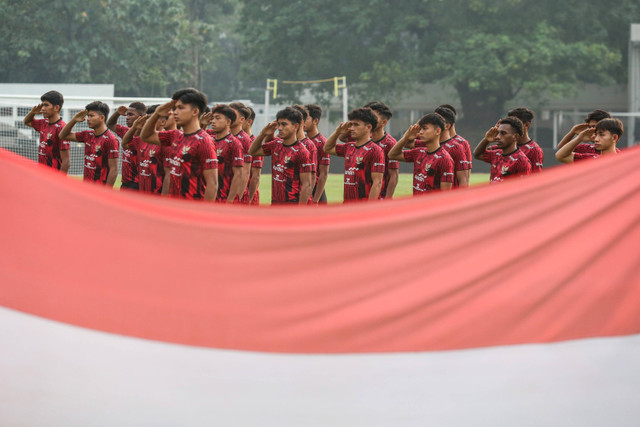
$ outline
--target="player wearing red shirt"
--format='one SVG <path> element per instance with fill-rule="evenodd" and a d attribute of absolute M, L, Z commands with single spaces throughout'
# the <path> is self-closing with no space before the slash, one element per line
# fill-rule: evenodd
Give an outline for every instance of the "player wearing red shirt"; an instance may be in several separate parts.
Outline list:
<path fill-rule="evenodd" d="M 491 183 L 502 181 L 512 177 L 530 175 L 532 167 L 530 161 L 522 151 L 516 146 L 519 139 L 523 134 L 523 124 L 517 117 L 508 117 L 500 120 L 497 125 L 490 129 L 474 151 L 474 158 L 487 162 L 491 164 Z M 495 142 L 497 150 L 487 150 L 487 146 Z"/>
<path fill-rule="evenodd" d="M 467 176 L 467 180 L 471 179 L 470 178 L 470 173 L 472 168 L 472 164 L 473 156 L 471 150 L 470 144 L 467 139 L 458 134 L 456 130 L 457 110 L 453 106 L 449 104 L 443 104 L 438 107 L 439 108 L 441 107 L 450 109 L 454 114 L 454 119 L 449 129 L 449 136 L 462 145 L 464 150 L 466 159 L 467 159 L 468 167 L 466 170 Z"/>
<path fill-rule="evenodd" d="M 437 113 L 430 113 L 425 116 L 416 124 L 410 127 L 401 139 L 388 154 L 390 158 L 414 163 L 413 184 L 413 196 L 426 194 L 433 191 L 452 190 L 454 175 L 454 163 L 449 153 L 440 146 L 441 133 L 445 130 L 445 119 Z M 419 135 L 425 146 L 404 151 L 405 146 L 416 139 Z"/>
<path fill-rule="evenodd" d="M 598 122 L 611 117 L 609 113 L 603 110 L 595 110 L 589 113 L 582 124 L 575 125 L 563 138 L 558 144 L 558 149 L 562 148 L 566 144 L 571 141 L 583 131 L 587 129 L 595 129 Z M 601 154 L 596 149 L 593 142 L 593 138 L 595 137 L 595 132 L 587 134 L 591 137 L 583 138 L 573 150 L 574 153 L 587 154 Z M 617 147 L 615 152 L 619 153 L 620 151 Z"/>
<path fill-rule="evenodd" d="M 393 115 L 389 107 L 385 103 L 377 101 L 366 103 L 365 108 L 370 108 L 376 116 L 378 123 L 377 127 L 372 132 L 372 140 L 383 150 L 385 157 L 385 173 L 382 188 L 380 195 L 381 199 L 387 198 L 391 199 L 394 193 L 398 182 L 399 174 L 399 162 L 395 160 L 390 160 L 388 154 L 389 152 L 397 142 L 394 138 L 385 131 L 386 126 Z"/>
<path fill-rule="evenodd" d="M 244 191 L 243 186 L 243 177 L 244 153 L 242 144 L 231 134 L 230 127 L 232 123 L 236 120 L 236 111 L 225 105 L 217 105 L 212 111 L 212 116 L 211 123 L 212 129 L 216 136 L 215 144 L 218 161 L 218 177 L 219 187 L 217 201 L 232 203 L 239 201 Z"/>
<path fill-rule="evenodd" d="M 309 153 L 297 138 L 298 131 L 302 124 L 302 116 L 299 111 L 291 107 L 287 107 L 277 113 L 275 121 L 268 124 L 251 144 L 250 151 L 251 156 L 272 156 L 272 204 L 292 203 L 307 204 L 312 192 L 312 170 Z M 274 132 L 277 128 L 279 138 L 275 138 Z"/>
<path fill-rule="evenodd" d="M 120 106 L 111 116 L 107 122 L 107 127 L 118 135 L 122 139 L 132 126 L 135 121 L 140 117 L 146 114 L 147 108 L 142 102 L 133 102 L 128 107 L 124 106 Z M 139 190 L 138 166 L 137 159 L 138 155 L 136 147 L 130 145 L 128 149 L 123 149 L 122 158 L 121 185 L 121 189 L 130 189 Z M 119 125 L 118 120 L 120 116 L 126 116 L 126 126 Z"/>
<path fill-rule="evenodd" d="M 213 142 L 208 134 L 200 126 L 200 116 L 207 103 L 207 97 L 202 93 L 194 89 L 181 89 L 174 93 L 171 101 L 158 107 L 145 123 L 140 136 L 142 140 L 147 143 L 169 147 L 171 155 L 170 185 L 169 192 L 170 196 L 196 200 L 214 201 L 218 191 L 218 163 Z M 157 131 L 156 126 L 160 117 L 168 115 L 172 110 L 175 122 L 182 130 Z"/>
<path fill-rule="evenodd" d="M 302 115 L 302 126 L 298 129 L 297 138 L 307 150 L 310 156 L 310 162 L 312 166 L 312 180 L 311 184 L 313 189 L 315 186 L 315 181 L 317 174 L 317 149 L 315 145 L 306 135 L 304 131 L 304 123 L 306 123 L 308 116 L 308 112 L 305 106 L 299 105 L 294 105 L 293 108 L 298 110 Z M 313 198 L 311 197 L 309 202 L 313 203 Z"/>
<path fill-rule="evenodd" d="M 60 111 L 64 102 L 63 95 L 56 91 L 49 91 L 41 96 L 41 103 L 33 107 L 23 120 L 25 125 L 34 128 L 39 134 L 39 144 L 38 163 L 43 164 L 66 173 L 67 173 L 70 165 L 69 151 L 70 147 L 69 141 L 61 140 L 59 137 L 60 132 L 66 124 L 60 117 Z M 35 120 L 35 116 L 42 113 L 43 119 Z"/>
<path fill-rule="evenodd" d="M 248 190 L 241 200 L 242 203 L 254 205 L 259 205 L 259 185 L 263 164 L 263 157 L 259 156 L 252 156 L 252 160 L 251 169 L 248 187 Z M 246 108 L 250 113 L 244 122 L 243 126 L 243 130 L 249 137 L 252 143 L 256 137 L 252 133 L 252 126 L 256 116 L 255 112 L 252 108 L 247 106 Z"/>
<path fill-rule="evenodd" d="M 164 160 L 168 156 L 167 147 L 159 147 L 153 144 L 149 144 L 142 141 L 139 136 L 142 128 L 148 117 L 149 116 L 141 116 L 134 122 L 132 126 L 122 139 L 123 150 L 132 148 L 137 151 L 137 156 L 139 187 L 139 191 L 152 194 L 160 194 L 163 186 L 164 176 Z M 156 125 L 156 130 L 159 131 L 163 130 L 168 116 L 161 116 Z M 155 105 L 148 108 L 147 114 L 153 114 L 159 105 Z"/>
<path fill-rule="evenodd" d="M 532 173 L 541 171 L 543 167 L 543 163 L 544 153 L 541 147 L 529 137 L 528 131 L 535 116 L 534 112 L 527 108 L 521 107 L 510 110 L 507 115 L 510 117 L 516 117 L 522 121 L 523 125 L 523 134 L 518 142 L 518 146 L 529 159 L 532 166 Z"/>
<path fill-rule="evenodd" d="M 610 118 L 599 121 L 594 128 L 587 128 L 581 131 L 576 137 L 559 149 L 556 153 L 557 160 L 563 163 L 570 163 L 586 159 L 594 158 L 598 158 L 603 155 L 614 155 L 618 153 L 616 145 L 623 133 L 623 124 L 617 119 Z M 594 152 L 585 152 L 579 153 L 574 150 L 581 142 L 587 140 L 594 140 Z"/>
<path fill-rule="evenodd" d="M 328 139 L 324 147 L 324 151 L 330 154 L 345 157 L 344 188 L 344 203 L 359 200 L 378 200 L 381 191 L 385 164 L 384 152 L 371 138 L 371 131 L 377 127 L 377 117 L 370 108 L 357 108 L 348 114 L 349 122 L 340 124 Z M 343 139 L 350 138 L 353 142 L 337 144 L 339 138 Z"/>
<path fill-rule="evenodd" d="M 231 126 L 231 134 L 242 144 L 244 156 L 244 162 L 242 174 L 243 184 L 243 193 L 241 196 L 242 203 L 248 204 L 249 199 L 249 190 L 248 188 L 251 177 L 253 158 L 249 153 L 249 149 L 252 141 L 248 134 L 244 130 L 243 128 L 246 121 L 250 116 L 250 112 L 247 108 L 246 105 L 240 102 L 233 102 L 228 105 L 236 112 L 236 119 Z"/>
<path fill-rule="evenodd" d="M 454 178 L 453 187 L 469 187 L 469 180 L 471 163 L 468 159 L 465 146 L 460 140 L 451 135 L 451 130 L 455 123 L 456 115 L 454 111 L 446 107 L 441 106 L 435 109 L 435 113 L 439 114 L 445 121 L 445 128 L 442 132 L 440 138 L 440 144 L 450 155 L 454 162 Z"/>
<path fill-rule="evenodd" d="M 60 133 L 60 138 L 76 142 L 81 142 L 85 144 L 84 181 L 100 182 L 112 188 L 117 178 L 118 170 L 119 146 L 117 138 L 112 132 L 108 130 L 105 122 L 109 114 L 109 109 L 108 105 L 99 101 L 95 101 L 87 105 L 85 109 L 76 114 Z M 71 132 L 76 123 L 83 122 L 86 117 L 88 127 L 93 130 L 75 133 Z"/>
<path fill-rule="evenodd" d="M 304 124 L 304 130 L 311 141 L 315 146 L 317 151 L 316 166 L 316 176 L 312 199 L 314 203 L 326 204 L 327 202 L 325 187 L 328 176 L 330 164 L 330 155 L 324 152 L 324 145 L 327 139 L 319 132 L 318 127 L 322 114 L 322 108 L 315 104 L 309 104 L 305 106 L 308 112 L 308 116 Z"/>

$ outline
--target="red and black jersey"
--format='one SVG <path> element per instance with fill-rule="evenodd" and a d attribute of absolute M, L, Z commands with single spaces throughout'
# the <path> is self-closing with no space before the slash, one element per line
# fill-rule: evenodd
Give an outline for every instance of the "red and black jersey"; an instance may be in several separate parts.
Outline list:
<path fill-rule="evenodd" d="M 531 174 L 532 167 L 530 162 L 526 155 L 519 149 L 517 149 L 513 152 L 506 155 L 502 153 L 502 150 L 488 150 L 483 153 L 482 157 L 484 161 L 491 164 L 491 183 L 499 182 L 516 176 L 523 176 Z"/>
<path fill-rule="evenodd" d="M 372 173 L 384 173 L 385 169 L 385 156 L 383 150 L 374 141 L 370 140 L 358 148 L 354 142 L 342 143 L 336 145 L 335 150 L 337 155 L 345 158 L 344 187 L 344 203 L 359 200 L 364 200 L 368 199 L 372 184 Z"/>
<path fill-rule="evenodd" d="M 601 154 L 601 152 L 595 148 L 595 145 L 590 143 L 580 143 L 575 147 L 573 152 L 575 153 L 586 154 Z M 620 153 L 621 151 L 616 146 L 616 153 Z"/>
<path fill-rule="evenodd" d="M 110 130 L 106 130 L 103 134 L 97 135 L 91 130 L 88 130 L 75 133 L 75 137 L 78 142 L 85 142 L 84 181 L 100 182 L 105 185 L 110 171 L 108 159 L 119 159 L 119 143 L 117 137 Z"/>
<path fill-rule="evenodd" d="M 38 163 L 46 165 L 55 169 L 60 170 L 62 161 L 60 151 L 70 149 L 70 141 L 59 140 L 59 134 L 66 124 L 62 119 L 50 124 L 47 119 L 39 119 L 33 120 L 31 124 L 34 129 L 39 132 L 39 142 Z"/>
<path fill-rule="evenodd" d="M 122 158 L 121 180 L 123 185 L 127 185 L 131 183 L 139 183 L 138 177 L 137 150 L 130 144 L 128 149 L 123 149 Z M 116 127 L 116 134 L 122 139 L 129 130 L 129 127 L 117 124 Z"/>
<path fill-rule="evenodd" d="M 316 176 L 320 175 L 319 174 L 319 165 L 330 165 L 330 155 L 324 151 L 324 146 L 326 142 L 326 137 L 319 133 L 315 137 L 309 138 L 316 148 L 317 153 L 316 162 Z"/>
<path fill-rule="evenodd" d="M 530 139 L 530 141 L 522 145 L 518 145 L 518 148 L 526 155 L 530 162 L 532 167 L 532 173 L 538 172 L 542 170 L 543 166 L 544 153 L 541 147 L 534 141 Z"/>
<path fill-rule="evenodd" d="M 300 141 L 310 154 L 310 161 L 312 165 L 312 171 L 314 175 L 317 175 L 317 148 L 315 144 L 307 137 L 306 137 L 301 140 Z"/>
<path fill-rule="evenodd" d="M 285 145 L 281 139 L 277 138 L 269 142 L 263 143 L 262 148 L 265 154 L 272 156 L 272 204 L 287 203 L 295 203 L 299 202 L 301 186 L 300 177 L 300 173 L 312 173 L 312 167 L 308 150 L 298 141 L 291 145 Z"/>
<path fill-rule="evenodd" d="M 217 201 L 222 202 L 226 201 L 228 197 L 234 175 L 233 167 L 242 167 L 244 164 L 244 154 L 242 144 L 233 135 L 229 134 L 221 139 L 215 139 L 216 155 L 218 159 L 218 184 L 219 182 Z M 242 196 L 241 192 L 238 196 Z"/>
<path fill-rule="evenodd" d="M 389 152 L 397 142 L 392 136 L 385 132 L 383 138 L 373 143 L 377 144 L 384 152 L 385 164 L 385 171 L 384 175 L 382 188 L 380 194 L 380 198 L 382 199 L 386 197 L 386 193 L 390 177 L 390 169 L 399 169 L 399 162 L 395 160 L 390 160 L 388 156 Z"/>
<path fill-rule="evenodd" d="M 249 194 L 249 187 L 254 176 L 254 168 L 262 169 L 264 160 L 262 156 L 252 156 L 252 161 L 251 165 L 250 178 L 247 184 L 247 187 L 240 201 L 243 204 L 249 204 L 250 195 Z M 259 191 L 260 190 L 256 189 L 255 194 L 251 202 L 251 205 L 259 205 Z M 251 143 L 255 140 L 256 136 L 251 134 L 249 137 Z"/>
<path fill-rule="evenodd" d="M 472 163 L 473 157 L 470 144 L 469 143 L 465 138 L 459 135 L 456 135 L 452 138 L 456 141 L 462 146 L 464 151 L 467 163 L 468 168 L 467 166 L 465 169 L 472 169 Z"/>
<path fill-rule="evenodd" d="M 454 187 L 458 187 L 459 183 L 456 172 L 470 169 L 470 164 L 467 160 L 464 145 L 462 144 L 454 138 L 451 138 L 441 143 L 441 147 L 446 151 L 447 151 L 453 160 L 454 164 L 454 179 L 453 183 Z"/>
<path fill-rule="evenodd" d="M 432 152 L 428 152 L 425 147 L 421 147 L 403 151 L 403 154 L 406 161 L 414 163 L 413 182 L 413 195 L 420 195 L 435 191 L 440 191 L 442 182 L 453 183 L 454 177 L 454 161 L 448 152 L 442 146 Z"/>
<path fill-rule="evenodd" d="M 128 146 L 137 152 L 138 175 L 139 191 L 147 193 L 161 194 L 164 176 L 164 165 L 165 159 L 168 154 L 168 147 L 160 146 L 143 142 L 138 136 L 134 136 Z"/>
<path fill-rule="evenodd" d="M 203 174 L 206 169 L 217 169 L 218 165 L 214 144 L 211 138 L 204 130 L 201 129 L 191 134 L 185 134 L 180 130 L 162 131 L 158 133 L 161 144 L 169 147 L 170 157 L 170 185 L 169 194 L 174 197 L 179 197 L 194 200 L 203 200 L 206 186 Z"/>

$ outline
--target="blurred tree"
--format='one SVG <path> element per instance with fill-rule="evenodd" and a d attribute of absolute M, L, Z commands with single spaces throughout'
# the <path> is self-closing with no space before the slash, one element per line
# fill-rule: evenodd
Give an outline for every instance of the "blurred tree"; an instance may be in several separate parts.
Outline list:
<path fill-rule="evenodd" d="M 463 107 L 464 119 L 461 123 L 464 131 L 476 131 L 494 123 L 504 112 L 504 104 L 522 91 L 540 96 L 565 94 L 585 82 L 611 83 L 623 81 L 626 69 L 623 59 L 627 49 L 629 23 L 640 18 L 640 4 L 631 0 L 624 0 L 603 6 L 594 0 L 561 2 L 546 0 L 532 3 L 524 0 L 408 0 L 401 2 L 370 0 L 365 3 L 327 0 L 312 3 L 280 0 L 264 3 L 257 0 L 244 0 L 243 17 L 247 74 L 250 78 L 307 79 L 347 75 L 356 103 L 375 96 L 395 101 L 408 90 L 415 90 L 415 83 L 442 82 L 455 87 Z"/>

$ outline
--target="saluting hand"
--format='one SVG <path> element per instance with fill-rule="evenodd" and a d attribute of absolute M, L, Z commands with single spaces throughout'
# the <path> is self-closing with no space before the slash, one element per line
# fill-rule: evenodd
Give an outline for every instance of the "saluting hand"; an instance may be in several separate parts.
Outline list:
<path fill-rule="evenodd" d="M 87 111 L 86 109 L 79 112 L 73 116 L 72 120 L 76 122 L 83 122 L 85 119 L 88 113 L 88 109 Z"/>
<path fill-rule="evenodd" d="M 116 111 L 120 116 L 125 116 L 128 110 L 128 107 L 124 106 L 119 106 Z"/>
<path fill-rule="evenodd" d="M 421 126 L 417 123 L 408 128 L 403 137 L 403 139 L 404 139 L 410 142 L 410 141 L 414 141 L 418 136 L 421 129 Z"/>

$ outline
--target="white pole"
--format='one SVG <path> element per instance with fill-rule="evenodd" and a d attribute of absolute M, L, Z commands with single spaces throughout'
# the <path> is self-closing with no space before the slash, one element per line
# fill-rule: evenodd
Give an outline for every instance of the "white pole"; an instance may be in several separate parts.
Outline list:
<path fill-rule="evenodd" d="M 269 97 L 270 93 L 267 85 L 267 89 L 265 92 L 265 102 L 264 119 L 265 121 L 263 126 L 266 126 L 269 122 Z"/>
<path fill-rule="evenodd" d="M 348 118 L 348 90 L 346 86 L 346 78 L 345 81 L 345 85 L 343 89 L 343 122 L 347 122 Z"/>

